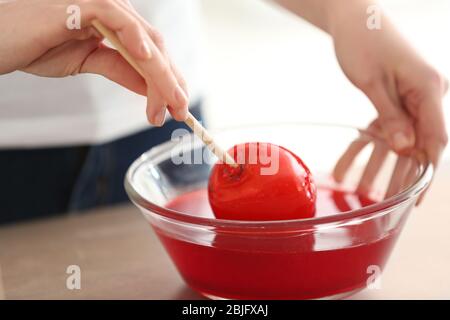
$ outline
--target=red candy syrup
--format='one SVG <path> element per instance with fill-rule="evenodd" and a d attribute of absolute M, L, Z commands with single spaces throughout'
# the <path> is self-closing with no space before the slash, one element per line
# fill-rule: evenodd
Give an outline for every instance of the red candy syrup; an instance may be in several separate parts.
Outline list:
<path fill-rule="evenodd" d="M 314 217 L 316 196 L 316 189 L 310 171 L 298 156 L 283 147 L 267 143 L 247 143 L 234 146 L 229 152 L 240 166 L 235 168 L 221 162 L 216 164 L 211 171 L 208 187 L 210 204 L 215 215 L 218 219 L 263 221 L 274 220 L 286 220 L 307 218 Z"/>
<path fill-rule="evenodd" d="M 167 251 L 185 280 L 193 289 L 208 296 L 235 299 L 308 299 L 333 296 L 364 288 L 370 275 L 368 267 L 374 265 L 382 269 L 397 237 L 396 231 L 380 237 L 380 220 L 368 220 L 361 224 L 357 224 L 336 230 L 325 236 L 309 233 L 299 236 L 287 235 L 283 237 L 277 235 L 271 238 L 270 234 L 263 237 L 256 235 L 252 237 L 235 235 L 220 234 L 204 235 L 194 243 L 168 235 L 159 229 L 155 228 Z M 351 193 L 325 188 L 318 186 L 315 217 L 326 216 L 372 204 L 373 200 Z M 214 218 L 208 199 L 207 190 L 203 189 L 179 196 L 165 206 L 178 211 L 195 216 Z"/>

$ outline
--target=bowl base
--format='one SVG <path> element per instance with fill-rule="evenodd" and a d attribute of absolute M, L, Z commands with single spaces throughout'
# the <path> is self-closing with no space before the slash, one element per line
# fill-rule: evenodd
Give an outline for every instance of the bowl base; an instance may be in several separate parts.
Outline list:
<path fill-rule="evenodd" d="M 324 297 L 313 299 L 310 300 L 341 300 L 350 297 L 364 289 L 362 286 L 361 288 L 357 288 L 353 290 L 336 294 Z M 193 290 L 210 300 L 233 300 L 233 299 L 222 297 L 197 290 Z"/>

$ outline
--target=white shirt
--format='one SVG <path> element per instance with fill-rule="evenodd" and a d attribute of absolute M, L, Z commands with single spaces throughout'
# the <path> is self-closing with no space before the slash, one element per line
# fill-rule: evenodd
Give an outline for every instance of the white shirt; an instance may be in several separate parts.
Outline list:
<path fill-rule="evenodd" d="M 100 76 L 87 74 L 66 78 L 43 78 L 19 72 L 0 76 L 0 148 L 15 148 L 61 146 L 102 143 L 128 135 L 141 130 L 149 126 L 145 114 L 146 98 L 138 95 Z M 162 33 L 170 56 L 186 78 L 192 103 L 198 100 L 201 94 L 199 47 L 199 5 L 196 0 L 131 0 L 139 13 Z"/>

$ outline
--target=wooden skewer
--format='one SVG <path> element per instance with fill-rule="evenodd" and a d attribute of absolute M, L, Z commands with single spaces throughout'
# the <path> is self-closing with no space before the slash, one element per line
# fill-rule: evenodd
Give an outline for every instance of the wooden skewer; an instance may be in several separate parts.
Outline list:
<path fill-rule="evenodd" d="M 228 152 L 224 151 L 219 145 L 217 145 L 212 137 L 207 131 L 188 110 L 188 116 L 185 122 L 193 131 L 205 144 L 222 162 L 234 167 L 237 167 L 238 165 Z M 124 46 L 114 32 L 105 26 L 98 20 L 93 20 L 92 24 L 102 36 L 106 38 L 133 68 L 145 79 L 144 73 L 139 65 Z"/>

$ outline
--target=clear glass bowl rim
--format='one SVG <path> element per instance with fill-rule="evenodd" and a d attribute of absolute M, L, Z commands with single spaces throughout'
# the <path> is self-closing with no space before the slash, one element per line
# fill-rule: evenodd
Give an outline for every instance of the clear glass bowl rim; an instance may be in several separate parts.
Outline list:
<path fill-rule="evenodd" d="M 234 228 L 240 228 L 263 229 L 276 227 L 294 229 L 323 225 L 333 223 L 338 223 L 358 218 L 363 219 L 367 219 L 373 215 L 378 215 L 382 213 L 389 212 L 409 201 L 412 196 L 417 196 L 424 191 L 431 181 L 434 173 L 433 165 L 427 160 L 423 159 L 416 159 L 425 167 L 417 179 L 407 188 L 401 192 L 381 201 L 365 207 L 337 214 L 326 216 L 313 218 L 288 220 L 264 221 L 254 221 L 232 220 L 198 217 L 167 208 L 162 207 L 144 198 L 134 187 L 132 181 L 135 170 L 150 159 L 150 152 L 154 153 L 156 147 L 159 154 L 168 152 L 177 141 L 167 141 L 145 152 L 131 164 L 125 176 L 124 182 L 126 191 L 132 202 L 138 206 L 142 207 L 163 218 L 178 222 L 207 227 Z M 385 142 L 379 139 L 367 131 L 367 130 L 345 125 L 305 122 L 284 122 L 273 124 L 260 124 L 229 127 L 223 129 L 209 130 L 214 137 L 214 132 L 222 133 L 239 129 L 260 128 L 268 127 L 297 126 L 310 126 L 352 130 L 368 136 L 375 141 L 385 144 Z"/>

